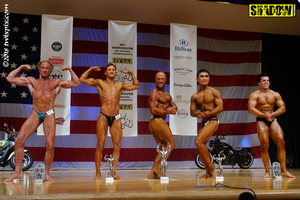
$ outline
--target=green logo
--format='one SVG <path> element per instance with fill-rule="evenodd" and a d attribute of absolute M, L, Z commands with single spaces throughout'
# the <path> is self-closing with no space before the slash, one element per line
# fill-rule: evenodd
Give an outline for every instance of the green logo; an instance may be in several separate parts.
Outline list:
<path fill-rule="evenodd" d="M 54 43 L 53 41 L 51 48 L 52 46 L 52 50 L 57 52 L 61 50 L 62 48 L 62 44 L 60 42 L 56 41 Z"/>

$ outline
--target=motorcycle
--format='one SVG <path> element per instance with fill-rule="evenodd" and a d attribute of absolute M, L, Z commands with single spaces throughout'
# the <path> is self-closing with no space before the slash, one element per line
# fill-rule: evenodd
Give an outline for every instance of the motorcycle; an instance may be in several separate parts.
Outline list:
<path fill-rule="evenodd" d="M 224 142 L 221 142 L 221 140 L 225 140 L 225 134 L 224 132 L 223 136 L 216 136 L 214 140 L 210 140 L 209 143 L 209 154 L 211 162 L 215 164 L 220 164 L 216 161 L 220 162 L 220 158 L 223 158 L 221 162 L 222 165 L 231 165 L 233 168 L 237 163 L 240 168 L 245 169 L 249 168 L 253 164 L 254 158 L 254 156 L 251 148 L 243 148 L 238 150 L 233 148 L 233 147 L 228 144 Z M 205 168 L 201 161 L 200 162 L 198 151 L 195 157 L 195 162 L 198 167 L 202 169 L 206 169 Z"/>
<path fill-rule="evenodd" d="M 11 168 L 15 169 L 15 158 L 14 145 L 15 145 L 14 141 L 17 135 L 15 130 L 12 126 L 12 131 L 9 131 L 8 125 L 5 122 L 4 124 L 4 132 L 8 134 L 8 138 L 4 140 L 0 140 L 0 166 L 3 167 L 10 165 Z M 29 150 L 24 149 L 24 156 L 22 166 L 22 170 L 25 171 L 29 169 L 33 164 L 33 159 L 32 155 L 27 151 Z"/>

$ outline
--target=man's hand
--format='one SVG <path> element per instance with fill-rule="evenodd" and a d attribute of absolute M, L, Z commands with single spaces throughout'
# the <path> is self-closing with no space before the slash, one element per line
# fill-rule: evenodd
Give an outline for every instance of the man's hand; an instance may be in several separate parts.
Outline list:
<path fill-rule="evenodd" d="M 72 67 L 66 65 L 62 65 L 61 67 L 62 71 L 68 70 Z"/>
<path fill-rule="evenodd" d="M 176 114 L 176 110 L 170 107 L 168 108 L 167 109 L 167 114 L 170 114 L 175 115 Z"/>
<path fill-rule="evenodd" d="M 129 70 L 127 69 L 123 71 L 123 73 L 128 74 L 132 74 L 132 71 Z"/>
<path fill-rule="evenodd" d="M 21 65 L 22 69 L 28 71 L 32 69 L 30 66 L 31 65 L 26 64 L 25 65 Z"/>
<path fill-rule="evenodd" d="M 265 114 L 265 118 L 270 122 L 273 121 L 271 112 L 266 112 Z"/>
<path fill-rule="evenodd" d="M 98 66 L 91 66 L 91 69 L 94 71 L 101 71 L 101 68 Z"/>

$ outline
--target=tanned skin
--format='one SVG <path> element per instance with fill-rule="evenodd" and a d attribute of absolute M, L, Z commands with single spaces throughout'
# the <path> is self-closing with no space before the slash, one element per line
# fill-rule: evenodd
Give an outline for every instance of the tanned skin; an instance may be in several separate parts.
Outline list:
<path fill-rule="evenodd" d="M 207 172 L 199 179 L 204 179 L 213 178 L 215 173 L 215 165 L 211 163 L 208 150 L 206 146 L 207 143 L 211 137 L 218 129 L 219 125 L 218 126 L 217 115 L 218 114 L 223 111 L 223 103 L 220 92 L 212 87 L 208 86 L 210 79 L 209 72 L 201 72 L 196 79 L 200 86 L 200 89 L 196 93 L 192 95 L 190 102 L 191 103 L 190 108 L 190 113 L 192 117 L 202 118 L 202 124 L 208 123 L 204 126 L 203 126 L 198 130 L 198 134 L 195 140 L 196 145 L 198 150 L 200 160 L 203 164 Z M 197 112 L 197 106 L 201 110 Z"/>
<path fill-rule="evenodd" d="M 257 126 L 258 136 L 261 146 L 261 155 L 262 159 L 265 169 L 265 173 L 264 178 L 270 178 L 269 159 L 269 155 L 268 151 L 269 145 L 269 136 L 274 140 L 277 145 L 278 149 L 278 157 L 281 167 L 281 176 L 291 178 L 296 178 L 286 170 L 286 153 L 285 148 L 284 135 L 282 130 L 277 120 L 273 121 L 272 117 L 278 116 L 282 114 L 286 111 L 285 104 L 280 94 L 279 93 L 269 89 L 270 81 L 268 76 L 263 76 L 258 83 L 260 89 L 252 93 L 249 98 L 248 104 L 249 112 L 257 117 L 261 117 L 266 118 L 269 122 L 273 122 L 269 128 L 264 121 L 257 121 Z M 278 108 L 275 112 L 274 110 L 275 104 Z"/>
<path fill-rule="evenodd" d="M 156 143 L 161 145 L 166 151 L 169 149 L 167 144 L 169 143 L 171 149 L 166 159 L 167 160 L 175 146 L 175 144 L 172 133 L 168 125 L 165 121 L 167 114 L 175 115 L 178 109 L 175 103 L 174 103 L 170 94 L 165 91 L 164 87 L 167 80 L 166 76 L 164 72 L 158 72 L 155 77 L 156 86 L 150 94 L 149 99 L 149 103 L 150 111 L 153 117 L 150 121 L 149 126 L 150 132 L 152 133 Z M 161 174 L 160 172 L 161 168 L 160 164 L 161 162 L 161 158 L 159 154 L 156 155 L 153 166 L 148 176 L 149 179 L 159 179 Z"/>
<path fill-rule="evenodd" d="M 114 65 L 109 65 L 104 72 L 106 76 L 106 80 L 96 79 L 88 77 L 91 72 L 100 72 L 101 70 L 99 66 L 93 66 L 89 68 L 86 72 L 84 72 L 80 78 L 80 81 L 85 84 L 92 87 L 96 87 L 98 92 L 101 104 L 101 112 L 109 116 L 115 116 L 119 114 L 119 104 L 122 91 L 129 91 L 136 90 L 140 88 L 139 82 L 133 72 L 127 69 L 123 71 L 123 73 L 132 75 L 132 83 L 117 82 L 119 83 L 114 82 L 114 78 L 116 75 L 116 69 Z M 106 118 L 103 114 L 99 114 L 96 126 L 97 138 L 97 147 L 95 152 L 95 156 L 96 176 L 95 180 L 102 180 L 100 169 L 106 137 L 108 129 L 108 122 Z M 117 155 L 117 159 L 113 163 L 114 172 L 112 176 L 113 176 L 115 180 L 121 180 L 122 178 L 116 174 L 116 170 L 118 162 L 120 157 L 121 141 L 123 135 L 122 128 L 121 119 L 115 119 L 110 129 L 111 136 L 113 145 L 113 151 L 112 155 Z"/>
<path fill-rule="evenodd" d="M 52 71 L 51 64 L 47 61 L 43 61 L 39 67 L 39 71 L 41 78 L 37 79 L 33 77 L 28 77 L 18 76 L 21 70 L 31 71 L 30 65 L 22 65 L 18 68 L 12 71 L 7 77 L 7 81 L 16 85 L 21 86 L 27 86 L 31 94 L 33 101 L 32 105 L 35 110 L 40 113 L 45 113 L 50 110 L 54 108 L 54 102 L 58 94 L 62 88 L 71 88 L 79 86 L 81 84 L 77 76 L 70 67 L 65 65 L 61 66 L 62 71 L 68 70 L 71 75 L 72 81 L 59 79 L 51 80 L 49 78 Z M 45 181 L 53 181 L 53 178 L 51 178 L 49 173 L 50 169 L 54 156 L 54 144 L 56 127 L 55 118 L 55 113 L 50 115 L 46 115 L 43 122 L 40 121 L 38 115 L 35 111 L 32 111 L 29 117 L 24 123 L 21 128 L 18 135 L 15 140 L 15 157 L 16 167 L 13 175 L 9 178 L 4 181 L 9 183 L 15 179 L 19 179 L 23 177 L 22 168 L 22 163 L 24 155 L 24 144 L 27 139 L 36 131 L 38 126 L 43 123 L 43 128 L 46 140 L 46 152 L 44 160 L 45 164 Z"/>

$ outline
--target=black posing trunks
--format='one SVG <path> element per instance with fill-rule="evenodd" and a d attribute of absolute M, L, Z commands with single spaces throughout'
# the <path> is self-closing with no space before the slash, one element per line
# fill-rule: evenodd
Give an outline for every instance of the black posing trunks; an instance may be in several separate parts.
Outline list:
<path fill-rule="evenodd" d="M 113 122 L 115 119 L 119 119 L 120 118 L 120 114 L 119 114 L 115 116 L 109 116 L 101 112 L 100 113 L 102 114 L 106 117 L 108 124 L 109 127 L 111 127 L 113 123 Z"/>
<path fill-rule="evenodd" d="M 203 127 L 210 121 L 218 121 L 218 118 L 214 118 L 212 119 L 211 119 L 205 122 L 202 122 L 202 127 Z"/>
<path fill-rule="evenodd" d="M 270 129 L 270 127 L 274 120 L 276 120 L 276 118 L 274 117 L 272 117 L 273 120 L 272 121 L 268 121 L 266 118 L 262 117 L 258 117 L 257 116 L 256 121 L 260 121 L 264 122 Z"/>

